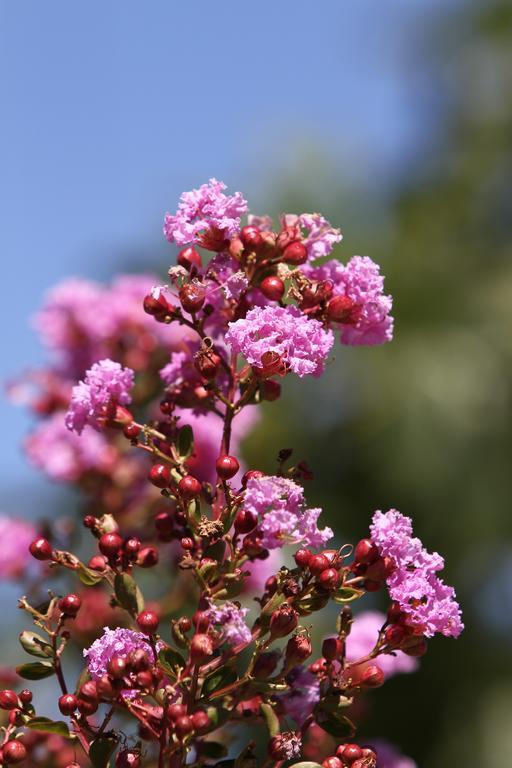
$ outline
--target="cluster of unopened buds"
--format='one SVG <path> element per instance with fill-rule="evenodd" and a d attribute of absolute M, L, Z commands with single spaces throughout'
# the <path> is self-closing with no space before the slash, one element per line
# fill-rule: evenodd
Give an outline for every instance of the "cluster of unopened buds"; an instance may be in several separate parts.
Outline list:
<path fill-rule="evenodd" d="M 378 266 L 367 257 L 353 257 L 346 265 L 328 256 L 342 235 L 319 214 L 284 215 L 276 229 L 268 217 L 253 217 L 241 224 L 248 207 L 241 194 L 227 195 L 223 184 L 214 180 L 182 196 L 177 214 L 165 216 L 164 235 L 181 248 L 163 286 L 149 276 L 123 276 L 107 287 L 76 279 L 57 287 L 35 322 L 53 358 L 46 370 L 32 372 L 11 386 L 12 397 L 29 402 L 41 419 L 25 443 L 29 459 L 54 479 L 80 488 L 84 499 L 82 542 L 76 547 L 80 529 L 69 517 L 41 524 L 39 532 L 28 523 L 0 518 L 0 526 L 20 543 L 0 551 L 0 572 L 6 578 L 26 578 L 27 593 L 19 603 L 36 625 L 19 636 L 23 649 L 38 660 L 17 666 L 18 679 L 54 678 L 59 690 L 57 707 L 65 721 L 38 714 L 29 689 L 0 691 L 0 708 L 6 712 L 0 763 L 8 765 L 26 761 L 35 765 L 137 768 L 142 765 L 248 768 L 294 765 L 305 759 L 324 768 L 398 768 L 415 764 L 370 740 L 355 744 L 358 699 L 394 674 L 413 671 L 434 633 L 456 637 L 463 628 L 454 591 L 438 577 L 444 561 L 413 536 L 411 520 L 395 510 L 374 513 L 369 536 L 355 545 L 335 543 L 332 529 L 319 526 L 320 508 L 307 506 L 303 485 L 313 474 L 304 460 L 291 465 L 292 451 L 280 450 L 272 472 L 244 468 L 239 443 L 257 422 L 259 403 L 278 400 L 285 376 L 320 376 L 328 364 L 336 331 L 343 345 L 380 344 L 392 339 L 391 298 L 385 294 Z M 335 633 L 322 637 L 311 616 L 333 602 L 340 606 Z M 377 590 L 388 594 L 387 615 L 374 610 L 353 613 L 352 604 Z M 65 650 L 78 645 L 86 662 L 77 668 Z M 266 740 L 253 740 L 254 728 L 266 728 Z M 73 592 L 62 594 L 71 578 Z"/>

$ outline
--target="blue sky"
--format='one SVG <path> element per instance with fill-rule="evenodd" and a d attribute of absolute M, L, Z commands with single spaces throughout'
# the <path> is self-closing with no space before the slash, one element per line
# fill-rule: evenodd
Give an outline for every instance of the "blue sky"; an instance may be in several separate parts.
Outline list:
<path fill-rule="evenodd" d="M 410 162 L 435 127 L 439 74 L 425 67 L 423 34 L 430 22 L 456 5 L 455 0 L 356 0 L 232 2 L 120 1 L 18 0 L 0 5 L 0 98 L 2 103 L 0 202 L 3 215 L 0 230 L 4 293 L 1 305 L 3 336 L 0 376 L 4 379 L 42 359 L 41 350 L 28 320 L 53 282 L 73 273 L 106 278 L 125 260 L 147 253 L 152 262 L 160 255 L 165 269 L 167 250 L 161 236 L 162 213 L 175 207 L 180 192 L 216 175 L 257 203 L 279 176 L 300 166 L 299 146 L 317 143 L 339 172 L 364 189 L 391 180 Z M 33 479 L 17 447 L 28 426 L 28 416 L 1 399 L 3 432 L 10 435 L 2 460 L 9 483 Z"/>

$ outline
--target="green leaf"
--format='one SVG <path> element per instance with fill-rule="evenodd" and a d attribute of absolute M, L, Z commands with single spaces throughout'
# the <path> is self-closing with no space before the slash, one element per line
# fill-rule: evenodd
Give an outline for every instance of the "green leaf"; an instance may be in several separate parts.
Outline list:
<path fill-rule="evenodd" d="M 279 719 L 271 705 L 267 703 L 262 703 L 260 706 L 261 711 L 265 720 L 270 736 L 273 737 L 280 733 L 280 726 Z"/>
<path fill-rule="evenodd" d="M 31 655 L 43 658 L 49 658 L 54 654 L 51 646 L 43 637 L 32 631 L 27 631 L 20 632 L 19 639 L 20 643 L 26 652 Z"/>
<path fill-rule="evenodd" d="M 167 674 L 175 678 L 179 668 L 183 669 L 186 667 L 186 663 L 182 656 L 175 650 L 169 647 L 161 649 L 158 654 L 158 663 L 161 669 Z"/>
<path fill-rule="evenodd" d="M 224 667 L 208 677 L 203 685 L 202 691 L 202 695 L 209 695 L 219 689 L 231 684 L 239 678 L 236 673 L 232 668 Z"/>
<path fill-rule="evenodd" d="M 108 766 L 109 760 L 117 745 L 117 740 L 115 737 L 107 736 L 102 736 L 102 737 L 95 739 L 90 746 L 89 754 L 89 758 L 94 768 L 105 768 Z"/>
<path fill-rule="evenodd" d="M 344 716 L 338 717 L 333 714 L 330 714 L 325 717 L 319 716 L 317 718 L 317 722 L 320 727 L 336 738 L 352 738 L 356 732 L 356 727 L 348 717 Z"/>
<path fill-rule="evenodd" d="M 78 575 L 80 580 L 84 585 L 89 586 L 93 586 L 101 581 L 103 577 L 102 574 L 87 567 L 80 563 L 78 567 Z"/>
<path fill-rule="evenodd" d="M 333 600 L 338 603 L 345 603 L 350 602 L 361 597 L 365 592 L 361 590 L 355 588 L 347 587 L 343 587 L 333 594 Z"/>
<path fill-rule="evenodd" d="M 177 437 L 177 450 L 181 458 L 186 459 L 192 454 L 194 445 L 194 439 L 192 427 L 189 425 L 185 425 L 179 429 Z"/>
<path fill-rule="evenodd" d="M 213 759 L 217 759 L 225 757 L 228 753 L 228 750 L 225 744 L 213 741 L 202 741 L 200 749 L 201 755 Z"/>
<path fill-rule="evenodd" d="M 52 721 L 51 719 L 44 717 L 34 717 L 28 721 L 25 725 L 31 729 L 48 733 L 53 733 L 67 738 L 71 737 L 67 724 L 62 721 Z"/>
<path fill-rule="evenodd" d="M 56 672 L 53 663 L 49 662 L 34 662 L 21 665 L 16 667 L 16 671 L 19 676 L 25 679 L 32 680 L 38 680 L 43 679 L 52 675 Z"/>
<path fill-rule="evenodd" d="M 128 574 L 124 573 L 115 575 L 114 584 L 115 595 L 121 606 L 133 614 L 138 614 L 144 609 L 144 599 L 140 590 L 133 578 Z"/>

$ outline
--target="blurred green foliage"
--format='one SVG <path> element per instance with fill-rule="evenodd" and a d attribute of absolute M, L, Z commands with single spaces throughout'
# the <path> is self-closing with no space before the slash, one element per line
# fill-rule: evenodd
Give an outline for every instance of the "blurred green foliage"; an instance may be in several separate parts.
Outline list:
<path fill-rule="evenodd" d="M 299 212 L 311 208 L 311 201 L 348 235 L 336 254 L 345 262 L 355 250 L 369 253 L 382 266 L 387 290 L 394 295 L 396 328 L 394 343 L 378 348 L 336 348 L 334 362 L 321 381 L 285 381 L 284 414 L 277 420 L 275 403 L 266 407 L 264 419 L 247 448 L 252 465 L 271 470 L 279 447 L 295 446 L 295 456 L 311 463 L 315 477 L 307 486 L 309 501 L 326 509 L 325 520 L 335 529 L 339 543 L 365 535 L 373 509 L 395 507 L 413 517 L 416 531 L 430 549 L 438 549 L 446 558 L 446 580 L 457 587 L 468 628 L 459 641 L 439 638 L 433 641 L 417 675 L 395 679 L 373 695 L 365 734 L 392 738 L 424 768 L 477 765 L 493 768 L 512 764 L 512 744 L 506 711 L 512 698 L 511 642 L 496 632 L 501 619 L 485 610 L 483 594 L 502 578 L 496 569 L 511 547 L 510 500 L 511 493 L 512 275 L 512 6 L 507 3 L 488 3 L 454 14 L 451 25 L 436 30 L 431 49 L 434 64 L 441 72 L 447 91 L 439 134 L 384 200 L 385 206 L 355 198 L 348 209 L 349 188 L 337 186 L 327 164 L 311 154 L 296 177 L 284 182 L 275 199 L 275 209 Z M 497 609 L 511 614 L 510 598 Z"/>

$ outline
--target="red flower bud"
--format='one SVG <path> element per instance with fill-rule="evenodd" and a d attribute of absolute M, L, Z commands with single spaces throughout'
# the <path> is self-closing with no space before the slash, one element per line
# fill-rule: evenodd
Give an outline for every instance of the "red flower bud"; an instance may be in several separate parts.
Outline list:
<path fill-rule="evenodd" d="M 98 694 L 98 687 L 96 681 L 92 680 L 88 680 L 81 686 L 80 693 L 80 698 L 85 699 L 83 700 L 97 701 L 99 697 Z"/>
<path fill-rule="evenodd" d="M 44 538 L 40 538 L 35 540 L 30 544 L 29 548 L 30 552 L 35 559 L 42 561 L 51 559 L 53 550 L 50 543 Z"/>
<path fill-rule="evenodd" d="M 251 479 L 257 479 L 265 476 L 264 472 L 257 470 L 249 470 L 245 472 L 242 478 L 242 487 L 246 488 L 247 482 Z"/>
<path fill-rule="evenodd" d="M 312 646 L 309 637 L 303 634 L 297 634 L 289 639 L 286 648 L 285 658 L 288 665 L 294 665 L 302 663 L 312 654 Z"/>
<path fill-rule="evenodd" d="M 192 718 L 187 715 L 182 715 L 184 716 L 179 717 L 175 723 L 175 732 L 179 739 L 183 739 L 188 735 L 193 732 L 194 728 Z"/>
<path fill-rule="evenodd" d="M 410 656 L 419 657 L 423 656 L 427 651 L 427 642 L 425 637 L 421 636 L 413 636 L 405 639 L 402 643 L 400 647 L 403 652 Z"/>
<path fill-rule="evenodd" d="M 207 352 L 199 352 L 194 361 L 194 365 L 196 369 L 205 379 L 210 380 L 214 379 L 217 375 L 221 364 L 221 360 L 220 356 L 210 350 Z"/>
<path fill-rule="evenodd" d="M 341 578 L 339 572 L 332 568 L 327 568 L 320 573 L 318 577 L 318 582 L 320 586 L 324 589 L 331 591 L 337 588 L 340 582 Z"/>
<path fill-rule="evenodd" d="M 29 704 L 32 700 L 33 696 L 32 692 L 28 689 L 24 689 L 19 693 L 19 697 L 20 701 L 24 704 Z"/>
<path fill-rule="evenodd" d="M 248 533 L 256 527 L 257 521 L 257 515 L 250 510 L 242 509 L 237 512 L 234 521 L 235 532 L 244 534 Z"/>
<path fill-rule="evenodd" d="M 274 638 L 284 637 L 292 632 L 297 627 L 298 621 L 298 614 L 292 607 L 287 604 L 285 604 L 272 613 L 270 621 L 270 635 Z"/>
<path fill-rule="evenodd" d="M 286 263 L 296 266 L 305 263 L 308 255 L 306 246 L 301 241 L 296 241 L 288 244 L 285 248 L 283 252 L 282 260 Z"/>
<path fill-rule="evenodd" d="M 23 743 L 16 738 L 5 743 L 1 750 L 1 761 L 9 765 L 22 762 L 27 757 L 27 750 Z"/>
<path fill-rule="evenodd" d="M 236 475 L 240 467 L 239 463 L 236 457 L 224 454 L 218 457 L 216 461 L 216 469 L 218 476 L 224 480 L 230 479 Z"/>
<path fill-rule="evenodd" d="M 19 705 L 18 695 L 14 691 L 9 689 L 4 690 L 0 691 L 0 709 L 11 710 L 17 708 Z"/>
<path fill-rule="evenodd" d="M 322 654 L 325 659 L 329 661 L 332 661 L 340 658 L 343 650 L 343 642 L 337 637 L 329 637 L 325 638 L 322 644 Z"/>
<path fill-rule="evenodd" d="M 375 561 L 379 556 L 379 551 L 376 545 L 369 539 L 364 539 L 359 541 L 354 550 L 354 558 L 357 563 L 369 564 Z"/>
<path fill-rule="evenodd" d="M 356 744 L 349 743 L 349 744 L 342 745 L 336 750 L 336 754 L 344 759 L 348 764 L 363 757 L 362 749 Z"/>
<path fill-rule="evenodd" d="M 71 715 L 76 710 L 78 703 L 77 697 L 73 694 L 68 693 L 61 696 L 58 700 L 58 706 L 61 713 L 65 715 Z"/>
<path fill-rule="evenodd" d="M 157 564 L 159 559 L 158 552 L 155 548 L 151 546 L 141 548 L 138 554 L 136 563 L 140 567 L 144 568 L 148 568 L 152 567 Z"/>
<path fill-rule="evenodd" d="M 353 300 L 346 296 L 334 296 L 329 302 L 327 306 L 327 315 L 329 320 L 336 322 L 345 323 L 350 321 L 354 309 L 356 305 Z"/>
<path fill-rule="evenodd" d="M 187 709 L 186 705 L 179 703 L 172 703 L 167 708 L 167 714 L 170 720 L 174 722 L 187 713 Z"/>
<path fill-rule="evenodd" d="M 113 558 L 117 556 L 123 544 L 123 539 L 116 533 L 105 533 L 100 537 L 98 545 L 102 554 L 109 558 Z"/>
<path fill-rule="evenodd" d="M 372 688 L 381 687 L 385 681 L 385 676 L 383 670 L 375 664 L 371 664 L 363 672 L 360 679 L 360 685 L 367 688 Z"/>
<path fill-rule="evenodd" d="M 120 680 L 125 676 L 126 672 L 126 662 L 124 658 L 117 655 L 112 656 L 107 665 L 107 671 L 110 677 L 111 677 L 115 680 Z"/>
<path fill-rule="evenodd" d="M 179 297 L 183 308 L 186 312 L 193 313 L 199 311 L 205 303 L 206 292 L 202 284 L 196 281 L 182 286 L 179 292 Z"/>
<path fill-rule="evenodd" d="M 283 297 L 285 290 L 285 285 L 283 281 L 276 276 L 268 276 L 263 279 L 259 287 L 265 297 L 270 300 L 278 301 Z"/>
<path fill-rule="evenodd" d="M 151 467 L 148 476 L 149 481 L 159 489 L 167 488 L 171 480 L 171 474 L 168 466 L 161 463 L 157 463 Z"/>
<path fill-rule="evenodd" d="M 343 764 L 339 757 L 335 756 L 330 756 L 324 760 L 321 764 L 324 768 L 343 768 Z"/>
<path fill-rule="evenodd" d="M 198 710 L 193 713 L 191 717 L 194 730 L 199 731 L 203 731 L 208 728 L 211 724 L 211 720 L 207 713 L 203 710 Z"/>
<path fill-rule="evenodd" d="M 193 636 L 190 645 L 190 658 L 193 665 L 198 664 L 204 661 L 213 654 L 213 645 L 212 641 L 208 635 L 200 633 Z"/>
<path fill-rule="evenodd" d="M 199 496 L 201 492 L 201 483 L 194 476 L 190 475 L 186 475 L 179 481 L 178 485 L 178 489 L 180 493 L 185 500 L 191 500 L 191 499 Z"/>
<path fill-rule="evenodd" d="M 136 424 L 132 422 L 128 424 L 123 427 L 123 433 L 126 438 L 132 440 L 136 440 L 141 432 L 141 428 Z"/>
<path fill-rule="evenodd" d="M 317 554 L 312 556 L 309 561 L 308 567 L 312 573 L 318 575 L 329 567 L 329 560 L 325 555 L 321 554 Z"/>
<path fill-rule="evenodd" d="M 300 549 L 295 553 L 294 558 L 297 566 L 304 569 L 307 568 L 312 557 L 312 553 L 306 549 Z"/>
<path fill-rule="evenodd" d="M 202 260 L 201 256 L 198 251 L 193 248 L 194 247 L 189 246 L 181 250 L 177 255 L 177 263 L 181 266 L 190 271 L 191 267 L 194 266 L 199 269 L 202 267 Z"/>
<path fill-rule="evenodd" d="M 259 656 L 253 668 L 253 676 L 259 680 L 265 679 L 271 676 L 277 667 L 281 657 L 280 653 L 276 651 L 263 653 Z"/>
<path fill-rule="evenodd" d="M 150 635 L 155 633 L 158 628 L 159 623 L 159 619 L 157 615 L 154 611 L 150 610 L 145 610 L 138 614 L 136 621 L 139 627 L 144 633 Z"/>
<path fill-rule="evenodd" d="M 242 228 L 239 236 L 245 248 L 250 249 L 256 250 L 262 245 L 263 241 L 259 228 L 251 225 L 247 225 Z"/>
<path fill-rule="evenodd" d="M 58 605 L 60 609 L 66 616 L 71 617 L 75 617 L 80 609 L 82 602 L 81 598 L 75 594 L 68 594 L 60 600 Z"/>

